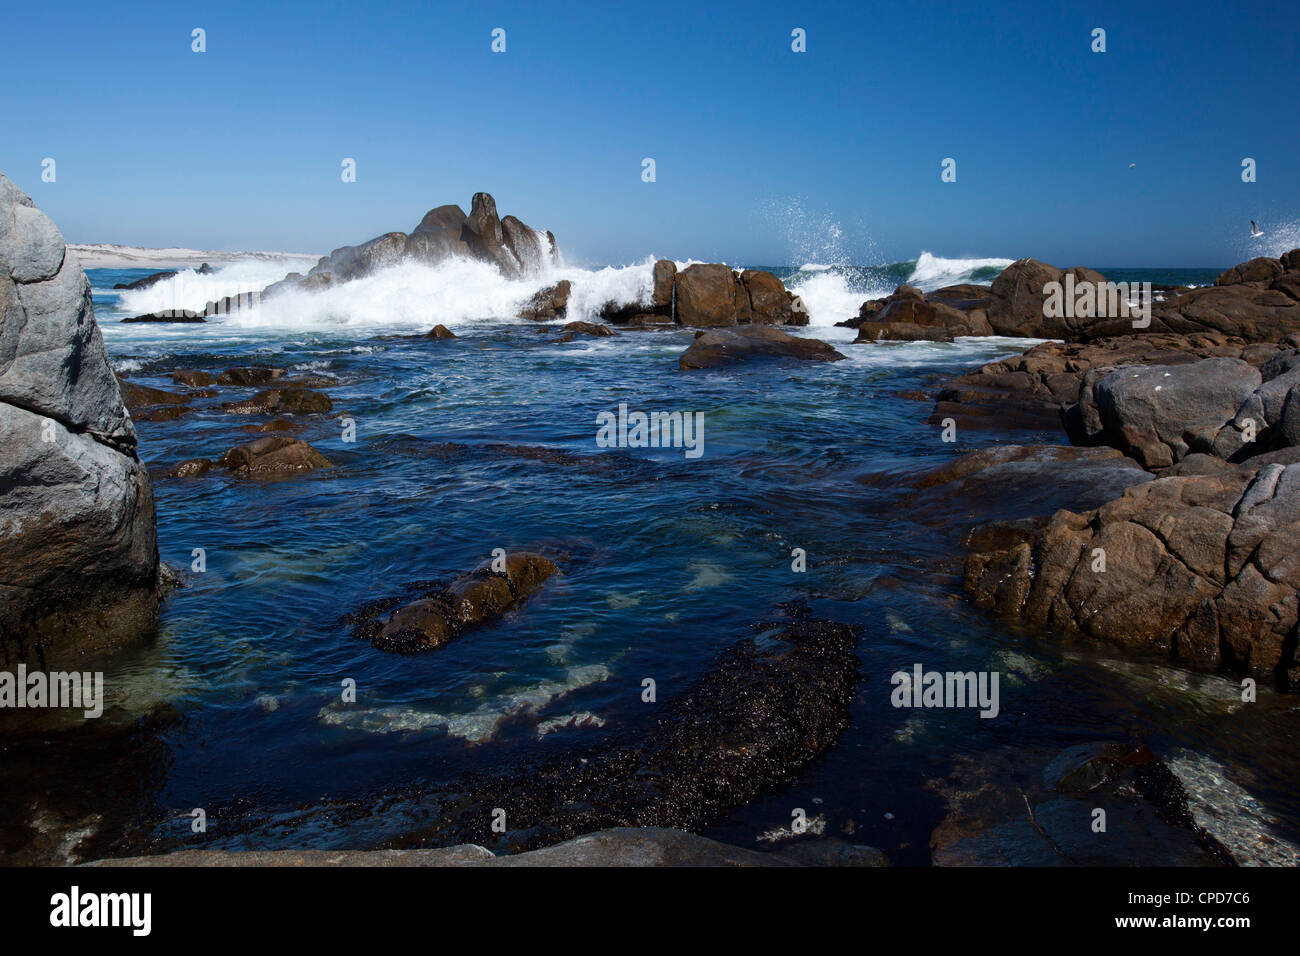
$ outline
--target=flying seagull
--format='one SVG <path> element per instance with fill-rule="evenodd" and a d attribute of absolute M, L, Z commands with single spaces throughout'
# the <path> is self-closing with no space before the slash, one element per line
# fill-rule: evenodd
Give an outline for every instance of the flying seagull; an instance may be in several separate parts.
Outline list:
<path fill-rule="evenodd" d="M 1256 223 L 1252 219 L 1251 224 L 1251 238 L 1258 238 L 1264 235 L 1263 231 L 1258 229 Z"/>
<path fill-rule="evenodd" d="M 1136 164 L 1134 163 L 1130 163 L 1129 166 L 1129 168 L 1135 168 Z"/>

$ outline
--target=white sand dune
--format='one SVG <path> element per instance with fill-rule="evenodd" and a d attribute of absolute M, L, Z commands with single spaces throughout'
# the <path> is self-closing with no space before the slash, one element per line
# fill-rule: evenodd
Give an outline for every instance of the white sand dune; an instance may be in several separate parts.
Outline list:
<path fill-rule="evenodd" d="M 249 260 L 268 260 L 300 262 L 309 268 L 320 258 L 319 254 L 260 251 L 210 251 L 181 248 L 150 248 L 111 244 L 71 244 L 67 247 L 76 253 L 83 268 L 146 268 L 159 270 L 199 266 L 203 261 L 215 266 Z"/>

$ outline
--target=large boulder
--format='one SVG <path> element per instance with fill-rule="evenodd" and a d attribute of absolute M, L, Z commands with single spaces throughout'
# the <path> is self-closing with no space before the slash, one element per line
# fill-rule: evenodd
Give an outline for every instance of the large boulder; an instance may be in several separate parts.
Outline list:
<path fill-rule="evenodd" d="M 739 275 L 747 297 L 751 322 L 762 324 L 805 326 L 809 324 L 809 315 L 801 299 L 787 290 L 782 282 L 771 273 L 763 270 L 745 270 Z"/>
<path fill-rule="evenodd" d="M 1012 263 L 992 282 L 987 319 L 994 332 L 1000 335 L 1045 338 L 1071 338 L 1076 326 L 1092 323 L 1092 318 L 1070 319 L 1046 315 L 1045 303 L 1048 297 L 1047 287 L 1052 282 L 1064 283 L 1068 272 L 1072 274 L 1076 283 L 1088 282 L 1097 283 L 1106 281 L 1104 276 L 1092 270 L 1080 267 L 1064 270 L 1032 258 L 1025 258 Z"/>
<path fill-rule="evenodd" d="M 684 369 L 712 368 L 739 361 L 783 358 L 814 361 L 838 361 L 846 357 L 828 344 L 816 339 L 794 336 L 772 327 L 753 325 L 731 329 L 716 329 L 698 334 L 695 340 L 679 359 L 679 368 Z"/>
<path fill-rule="evenodd" d="M 1150 470 L 1170 466 L 1192 452 L 1213 453 L 1220 434 L 1262 382 L 1259 369 L 1238 358 L 1216 357 L 1189 364 L 1170 366 L 1140 366 L 1090 372 L 1083 378 L 1074 436 L 1088 443 L 1105 443 L 1122 450 Z"/>
<path fill-rule="evenodd" d="M 475 193 L 468 216 L 458 205 L 448 204 L 430 210 L 410 234 L 393 231 L 356 246 L 344 246 L 321 258 L 305 277 L 295 273 L 263 289 L 259 296 L 264 298 L 288 291 L 316 291 L 359 278 L 408 260 L 432 266 L 451 258 L 477 259 L 494 265 L 509 278 L 542 273 L 556 258 L 554 235 L 535 231 L 515 217 L 499 218 L 494 198 L 486 192 Z M 223 312 L 236 310 L 251 303 L 243 300 L 230 303 Z"/>
<path fill-rule="evenodd" d="M 900 285 L 888 299 L 864 304 L 859 316 L 857 342 L 900 341 L 924 340 L 929 341 L 951 341 L 958 336 L 987 335 L 993 334 L 983 310 L 962 311 L 940 299 L 930 300 L 918 290 L 908 285 Z"/>
<path fill-rule="evenodd" d="M 51 667 L 90 651 L 123 645 L 152 629 L 158 612 L 158 559 L 153 498 L 148 476 L 136 453 L 136 437 L 94 317 L 89 283 L 74 253 L 67 250 L 61 233 L 21 190 L 0 173 L 0 447 L 6 449 L 0 463 L 0 643 L 4 658 Z"/>
<path fill-rule="evenodd" d="M 472 254 L 469 244 L 462 238 L 468 218 L 459 205 L 447 204 L 429 211 L 408 237 L 407 255 L 411 258 L 429 265 L 454 257 L 470 258 Z"/>
<path fill-rule="evenodd" d="M 724 264 L 708 263 L 696 263 L 678 272 L 675 280 L 677 320 L 684 325 L 699 327 L 712 327 L 736 325 L 736 281 L 730 268 Z"/>
<path fill-rule="evenodd" d="M 1128 335 L 1087 343 L 1046 342 L 1032 347 L 1022 355 L 994 362 L 946 382 L 940 390 L 932 421 L 951 418 L 961 427 L 1057 427 L 1063 417 L 1073 442 L 1092 443 L 1087 430 L 1076 419 L 1084 378 L 1091 371 L 1141 365 L 1175 366 L 1194 363 L 1207 357 L 1222 356 L 1259 364 L 1279 353 L 1281 345 L 1253 345 L 1216 333 L 1196 333 L 1187 335 L 1155 334 L 1138 336 Z"/>

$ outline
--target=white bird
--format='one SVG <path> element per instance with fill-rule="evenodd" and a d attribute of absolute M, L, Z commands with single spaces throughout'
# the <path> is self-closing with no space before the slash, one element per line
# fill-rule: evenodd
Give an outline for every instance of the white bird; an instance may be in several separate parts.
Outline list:
<path fill-rule="evenodd" d="M 1134 163 L 1130 163 L 1129 166 L 1129 168 L 1135 168 L 1136 164 Z"/>
<path fill-rule="evenodd" d="M 1263 231 L 1258 229 L 1256 223 L 1252 219 L 1251 224 L 1251 238 L 1258 238 L 1264 235 Z"/>

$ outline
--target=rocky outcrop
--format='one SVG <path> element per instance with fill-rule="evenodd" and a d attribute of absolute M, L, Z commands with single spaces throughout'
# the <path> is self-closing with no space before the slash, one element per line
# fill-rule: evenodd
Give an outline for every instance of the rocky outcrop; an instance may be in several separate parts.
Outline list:
<path fill-rule="evenodd" d="M 966 588 L 977 604 L 1011 620 L 1059 633 L 1087 635 L 1137 651 L 1164 655 L 1203 666 L 1273 674 L 1286 687 L 1300 679 L 1296 656 L 1300 574 L 1300 465 L 1272 463 L 1257 467 L 1226 465 L 1207 458 L 1205 473 L 1168 476 L 1128 488 L 1122 496 L 1090 512 L 1057 511 L 1046 527 L 987 550 L 972 552 L 966 566 Z"/>
<path fill-rule="evenodd" d="M 860 312 L 856 342 L 901 341 L 951 341 L 958 336 L 987 335 L 993 334 L 983 309 L 973 308 L 966 312 L 945 303 L 942 297 L 929 299 L 912 286 L 900 285 L 888 299 L 865 303 Z M 966 300 L 956 299 L 959 303 L 984 301 L 979 299 Z"/>
<path fill-rule="evenodd" d="M 1120 308 L 1090 306 L 1076 315 L 1057 314 L 1046 307 L 1051 282 L 1067 288 L 1104 283 L 1107 277 L 1083 266 L 1064 270 L 1032 258 L 1018 260 L 1006 268 L 989 287 L 958 285 L 921 296 L 928 305 L 947 307 L 965 315 L 960 319 L 950 312 L 921 309 L 916 291 L 901 286 L 890 299 L 866 301 L 857 319 L 845 324 L 868 329 L 857 341 L 909 340 L 914 339 L 943 340 L 943 329 L 954 335 L 999 335 L 1089 342 L 1121 336 L 1160 334 L 1192 335 L 1205 333 L 1222 335 L 1249 343 L 1269 343 L 1300 332 L 1300 250 L 1294 250 L 1278 259 L 1258 258 L 1223 272 L 1212 288 L 1154 287 L 1149 322 L 1132 314 L 1119 315 Z M 893 304 L 893 315 L 880 315 Z M 922 318 L 913 318 L 912 311 L 920 309 Z"/>
<path fill-rule="evenodd" d="M 331 467 L 331 462 L 307 442 L 287 436 L 271 435 L 253 442 L 237 446 L 226 452 L 217 463 L 230 471 L 240 475 L 248 476 L 292 473 Z"/>
<path fill-rule="evenodd" d="M 736 362 L 758 359 L 795 359 L 809 361 L 838 361 L 846 357 L 826 343 L 816 339 L 793 336 L 775 328 L 759 326 L 719 329 L 699 333 L 692 344 L 679 358 L 679 366 L 682 370 L 712 368 Z"/>
<path fill-rule="evenodd" d="M 510 278 L 541 274 L 554 263 L 556 255 L 554 236 L 550 233 L 538 233 L 513 216 L 499 217 L 493 196 L 481 191 L 473 196 L 469 215 L 456 205 L 443 205 L 429 211 L 410 234 L 397 231 L 384 234 L 359 245 L 342 247 L 321 258 L 306 276 L 293 274 L 261 291 L 261 297 L 270 297 L 292 290 L 311 291 L 358 279 L 388 267 L 409 261 L 433 265 L 451 258 L 467 258 L 489 263 Z M 237 301 L 231 309 L 241 307 Z"/>
<path fill-rule="evenodd" d="M 287 371 L 282 368 L 257 366 L 246 366 L 227 369 L 217 375 L 214 382 L 219 385 L 250 387 L 260 386 L 283 377 Z"/>
<path fill-rule="evenodd" d="M 239 477 L 281 477 L 312 470 L 332 467 L 333 463 L 307 442 L 283 435 L 269 435 L 263 438 L 234 447 L 215 462 L 210 459 L 201 457 L 183 461 L 172 467 L 167 473 L 169 477 L 178 478 L 200 477 L 218 466 Z M 260 431 L 282 431 L 286 429 L 263 426 Z M 274 426 L 288 423 L 269 423 Z"/>
<path fill-rule="evenodd" d="M 623 303 L 609 302 L 601 309 L 600 317 L 613 324 L 647 326 L 679 324 L 684 326 L 708 328 L 755 324 L 764 325 L 807 325 L 809 321 L 807 310 L 801 299 L 788 291 L 772 273 L 760 270 L 733 271 L 728 265 L 716 263 L 695 263 L 679 271 L 672 260 L 659 260 L 654 264 L 649 299 Z"/>
<path fill-rule="evenodd" d="M 350 616 L 354 635 L 370 641 L 379 649 L 399 653 L 416 653 L 440 648 L 470 628 L 484 624 L 517 607 L 540 588 L 559 568 L 548 558 L 532 552 L 512 552 L 505 557 L 503 570 L 495 571 L 487 564 L 441 588 L 426 592 L 415 601 L 387 600 L 368 605 Z"/>
<path fill-rule="evenodd" d="M 946 382 L 939 391 L 932 422 L 951 417 L 959 427 L 1002 427 L 1019 425 L 1053 428 L 1060 424 L 1062 414 L 1080 402 L 1085 376 L 1093 372 L 1143 365 L 1178 366 L 1191 364 L 1210 357 L 1225 357 L 1260 366 L 1291 346 L 1285 343 L 1252 344 L 1217 333 L 1164 334 L 1119 337 L 1087 343 L 1048 342 L 1032 347 L 1022 355 L 994 362 Z M 1072 414 L 1065 415 L 1071 435 L 1082 436 L 1071 423 Z"/>
<path fill-rule="evenodd" d="M 957 758 L 947 778 L 932 780 L 928 786 L 949 806 L 945 818 L 931 835 L 932 861 L 937 866 L 1232 866 L 1237 862 L 1228 847 L 1198 822 L 1186 787 L 1169 763 L 1144 744 L 1132 741 L 1099 741 L 1076 745 L 1045 759 L 1021 746 Z M 1097 809 L 1105 810 L 1106 830 L 1102 839 L 1088 825 Z"/>
<path fill-rule="evenodd" d="M 562 280 L 554 285 L 538 291 L 523 308 L 520 313 L 521 318 L 539 321 L 545 321 L 564 317 L 567 312 L 568 301 L 571 293 L 571 284 L 569 280 Z"/>
<path fill-rule="evenodd" d="M 5 661 L 23 660 L 51 667 L 85 652 L 123 645 L 152 629 L 158 611 L 158 557 L 152 488 L 136 452 L 136 437 L 94 318 L 89 282 L 56 226 L 22 192 L 0 173 L 0 445 L 6 450 L 0 458 L 0 527 L 0 644 Z"/>

